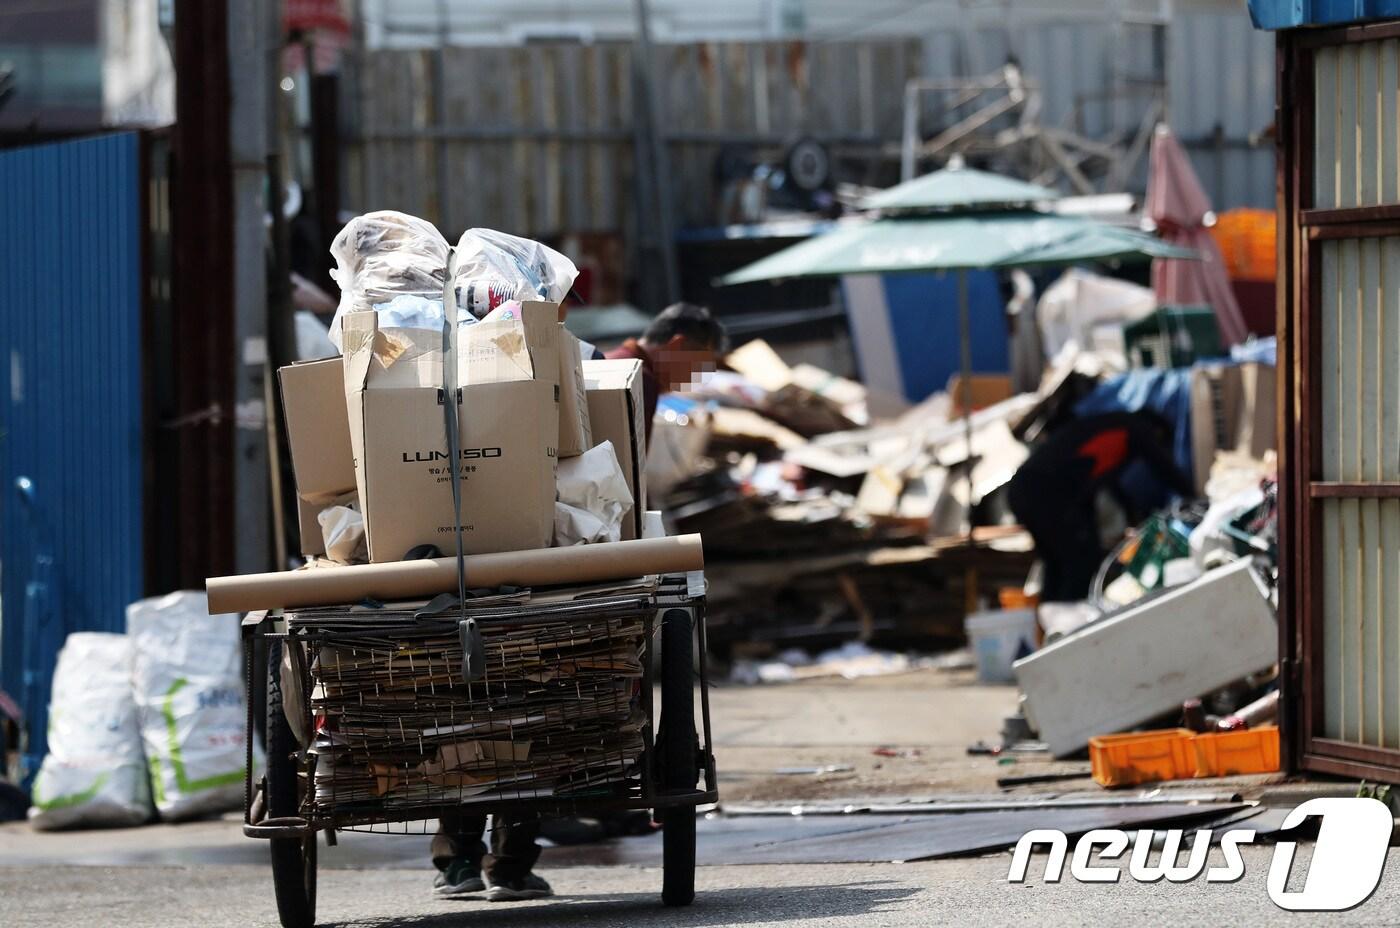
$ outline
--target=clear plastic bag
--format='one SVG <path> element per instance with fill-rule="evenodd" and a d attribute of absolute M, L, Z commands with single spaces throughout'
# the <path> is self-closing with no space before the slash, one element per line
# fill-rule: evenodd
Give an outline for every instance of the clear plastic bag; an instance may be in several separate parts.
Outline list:
<path fill-rule="evenodd" d="M 512 300 L 542 300 L 559 304 L 568 293 L 577 277 L 577 268 L 566 256 L 538 242 L 489 229 L 473 228 L 463 234 L 455 249 L 454 288 L 460 309 L 475 319 L 481 319 L 502 304 Z"/>
<path fill-rule="evenodd" d="M 417 217 L 393 211 L 376 211 L 352 219 L 334 239 L 330 250 L 338 266 L 331 272 L 342 293 L 328 334 L 337 349 L 343 350 L 341 339 L 341 319 L 346 313 L 372 310 L 406 296 L 441 302 L 450 248 L 448 242 L 432 224 Z"/>

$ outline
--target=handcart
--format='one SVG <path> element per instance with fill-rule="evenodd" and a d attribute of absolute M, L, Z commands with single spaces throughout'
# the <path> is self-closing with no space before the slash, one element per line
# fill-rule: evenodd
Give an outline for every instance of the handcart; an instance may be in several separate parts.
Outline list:
<path fill-rule="evenodd" d="M 279 917 L 286 928 L 302 928 L 315 922 L 318 831 L 332 848 L 339 830 L 421 834 L 440 816 L 467 814 L 569 816 L 650 809 L 663 827 L 663 903 L 685 906 L 694 900 L 695 807 L 717 801 L 707 689 L 704 576 L 698 571 L 586 588 L 486 593 L 460 601 L 308 609 L 252 613 L 244 620 L 249 694 L 266 692 L 266 772 L 253 772 L 254 698 L 249 700 L 244 834 L 269 840 Z"/>

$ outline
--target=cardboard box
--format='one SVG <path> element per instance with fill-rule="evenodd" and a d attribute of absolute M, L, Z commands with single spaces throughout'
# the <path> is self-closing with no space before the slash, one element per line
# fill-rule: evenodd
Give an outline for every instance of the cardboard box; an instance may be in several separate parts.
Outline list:
<path fill-rule="evenodd" d="M 302 553 L 309 556 L 324 554 L 322 532 L 316 517 L 322 508 L 356 489 L 354 462 L 344 392 L 343 366 L 340 357 L 288 365 L 278 370 L 284 417 L 296 487 Z"/>
<path fill-rule="evenodd" d="M 574 335 L 561 325 L 559 332 L 560 363 L 560 423 L 558 443 L 558 455 L 562 458 L 580 455 L 593 446 L 580 342 Z"/>
<path fill-rule="evenodd" d="M 643 538 L 643 520 L 646 509 L 645 460 L 646 445 L 641 361 L 633 359 L 619 360 L 592 360 L 582 362 L 593 443 L 612 441 L 634 500 L 634 506 L 624 514 L 621 533 L 622 540 Z"/>
<path fill-rule="evenodd" d="M 1277 448 L 1275 391 L 1276 375 L 1274 366 L 1255 362 L 1226 365 L 1199 365 L 1192 369 L 1190 387 L 1191 426 L 1194 478 L 1197 490 L 1203 493 L 1217 450 L 1243 451 L 1258 460 L 1269 450 Z"/>
<path fill-rule="evenodd" d="M 969 377 L 972 411 L 983 409 L 1010 398 L 1013 394 L 1009 375 L 998 374 L 974 374 Z M 949 379 L 946 391 L 952 402 L 950 414 L 955 417 L 961 416 L 963 411 L 962 375 L 956 372 Z"/>
<path fill-rule="evenodd" d="M 557 393 L 558 347 L 557 307 L 547 303 L 526 304 L 523 319 L 473 325 L 461 330 L 458 347 L 458 462 L 452 467 L 445 434 L 442 380 L 443 353 L 437 335 L 400 330 L 379 331 L 376 313 L 354 313 L 344 317 L 344 387 L 357 484 L 365 517 L 370 562 L 398 561 L 416 545 L 435 544 L 444 555 L 455 554 L 452 482 L 455 473 L 461 489 L 462 542 L 466 553 L 514 551 L 548 546 L 552 540 L 558 410 Z"/>

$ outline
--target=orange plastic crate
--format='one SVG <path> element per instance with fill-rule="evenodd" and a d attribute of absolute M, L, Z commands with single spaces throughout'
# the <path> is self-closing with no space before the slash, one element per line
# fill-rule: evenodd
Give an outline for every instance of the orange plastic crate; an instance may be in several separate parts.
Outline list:
<path fill-rule="evenodd" d="M 1207 777 L 1276 772 L 1280 765 L 1280 752 L 1279 731 L 1277 727 L 1262 727 L 1254 729 L 1196 735 L 1192 741 L 1196 759 L 1196 776 Z"/>
<path fill-rule="evenodd" d="M 1090 739 L 1089 749 L 1093 779 L 1103 787 L 1120 787 L 1164 780 L 1189 779 L 1196 775 L 1197 758 L 1192 746 L 1194 734 L 1188 728 L 1097 736 Z"/>

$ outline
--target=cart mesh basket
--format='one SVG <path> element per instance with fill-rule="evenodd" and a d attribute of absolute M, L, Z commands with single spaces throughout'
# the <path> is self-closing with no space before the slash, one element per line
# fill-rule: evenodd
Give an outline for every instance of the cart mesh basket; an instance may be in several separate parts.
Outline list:
<path fill-rule="evenodd" d="M 649 595 L 607 596 L 596 600 L 513 604 L 501 595 L 468 607 L 465 621 L 454 601 L 450 608 L 317 608 L 287 614 L 288 638 L 302 642 L 305 721 L 310 732 L 311 788 L 304 793 L 303 815 L 344 828 L 361 822 L 428 817 L 441 807 L 521 800 L 574 801 L 641 797 L 651 740 L 649 646 L 656 613 L 655 599 Z"/>

